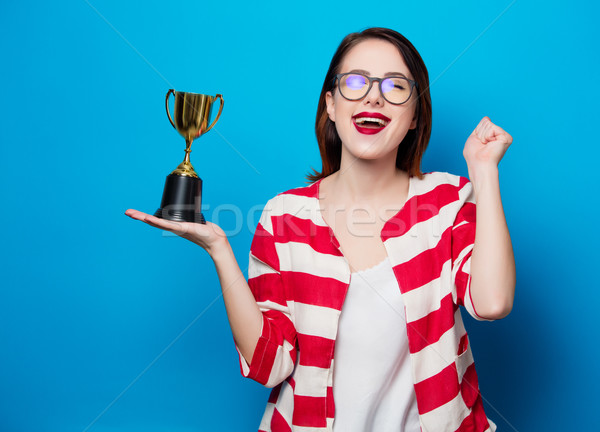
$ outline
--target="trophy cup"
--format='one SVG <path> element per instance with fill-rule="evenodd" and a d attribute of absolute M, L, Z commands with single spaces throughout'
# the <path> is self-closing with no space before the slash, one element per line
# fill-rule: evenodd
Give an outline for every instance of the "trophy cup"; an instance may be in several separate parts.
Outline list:
<path fill-rule="evenodd" d="M 214 96 L 185 92 L 180 92 L 170 89 L 166 96 L 166 109 L 169 120 L 174 128 L 186 139 L 185 159 L 172 173 L 167 176 L 164 189 L 160 208 L 155 212 L 154 216 L 169 220 L 181 222 L 193 222 L 206 223 L 201 211 L 202 182 L 190 162 L 191 147 L 193 140 L 207 132 L 213 127 L 220 117 L 224 102 L 221 93 Z M 216 99 L 220 100 L 219 110 L 212 124 L 207 127 L 211 114 L 212 105 Z M 169 98 L 172 93 L 175 98 L 173 119 L 169 110 Z"/>

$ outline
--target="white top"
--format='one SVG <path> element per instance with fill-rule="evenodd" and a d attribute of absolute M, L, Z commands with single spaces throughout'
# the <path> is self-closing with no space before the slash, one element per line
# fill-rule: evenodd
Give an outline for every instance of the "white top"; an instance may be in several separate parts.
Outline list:
<path fill-rule="evenodd" d="M 333 391 L 335 404 L 335 418 L 332 429 L 337 432 L 365 432 L 369 431 L 386 432 L 420 432 L 420 426 L 410 362 L 404 306 L 398 284 L 388 257 L 384 261 L 369 269 L 353 273 L 341 313 L 334 353 Z"/>

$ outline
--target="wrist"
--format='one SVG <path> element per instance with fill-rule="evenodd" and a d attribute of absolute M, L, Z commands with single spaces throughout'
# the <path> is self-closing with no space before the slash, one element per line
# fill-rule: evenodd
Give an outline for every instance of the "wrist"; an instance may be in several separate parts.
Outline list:
<path fill-rule="evenodd" d="M 231 246 L 226 236 L 219 236 L 206 250 L 213 260 L 216 263 L 222 259 L 232 254 Z"/>
<path fill-rule="evenodd" d="M 485 166 L 469 167 L 469 177 L 473 186 L 473 188 L 476 198 L 480 191 L 489 187 L 497 187 L 499 183 L 499 171 L 497 165 L 489 165 Z"/>

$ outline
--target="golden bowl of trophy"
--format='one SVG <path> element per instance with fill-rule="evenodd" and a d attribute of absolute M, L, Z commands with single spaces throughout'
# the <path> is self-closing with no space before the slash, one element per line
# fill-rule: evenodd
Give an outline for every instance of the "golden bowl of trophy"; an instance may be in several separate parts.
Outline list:
<path fill-rule="evenodd" d="M 221 93 L 214 96 L 185 92 L 180 92 L 170 89 L 166 96 L 166 109 L 168 118 L 172 125 L 186 141 L 185 157 L 178 167 L 167 176 L 160 207 L 153 216 L 174 221 L 206 223 L 201 211 L 202 191 L 202 181 L 194 169 L 190 161 L 191 146 L 193 141 L 210 130 L 218 120 L 222 112 L 224 101 Z M 213 104 L 218 98 L 220 102 L 219 109 L 214 121 L 209 125 Z M 172 117 L 169 108 L 169 98 L 172 93 L 174 97 L 174 108 Z"/>

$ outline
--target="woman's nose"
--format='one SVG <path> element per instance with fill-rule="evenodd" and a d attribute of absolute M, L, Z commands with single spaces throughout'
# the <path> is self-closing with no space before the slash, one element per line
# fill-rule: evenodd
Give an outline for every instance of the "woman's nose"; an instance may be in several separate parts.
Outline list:
<path fill-rule="evenodd" d="M 373 82 L 373 83 L 367 94 L 364 99 L 363 102 L 367 103 L 368 102 L 372 104 L 376 104 L 379 105 L 383 104 L 384 100 L 380 90 L 379 82 Z"/>

